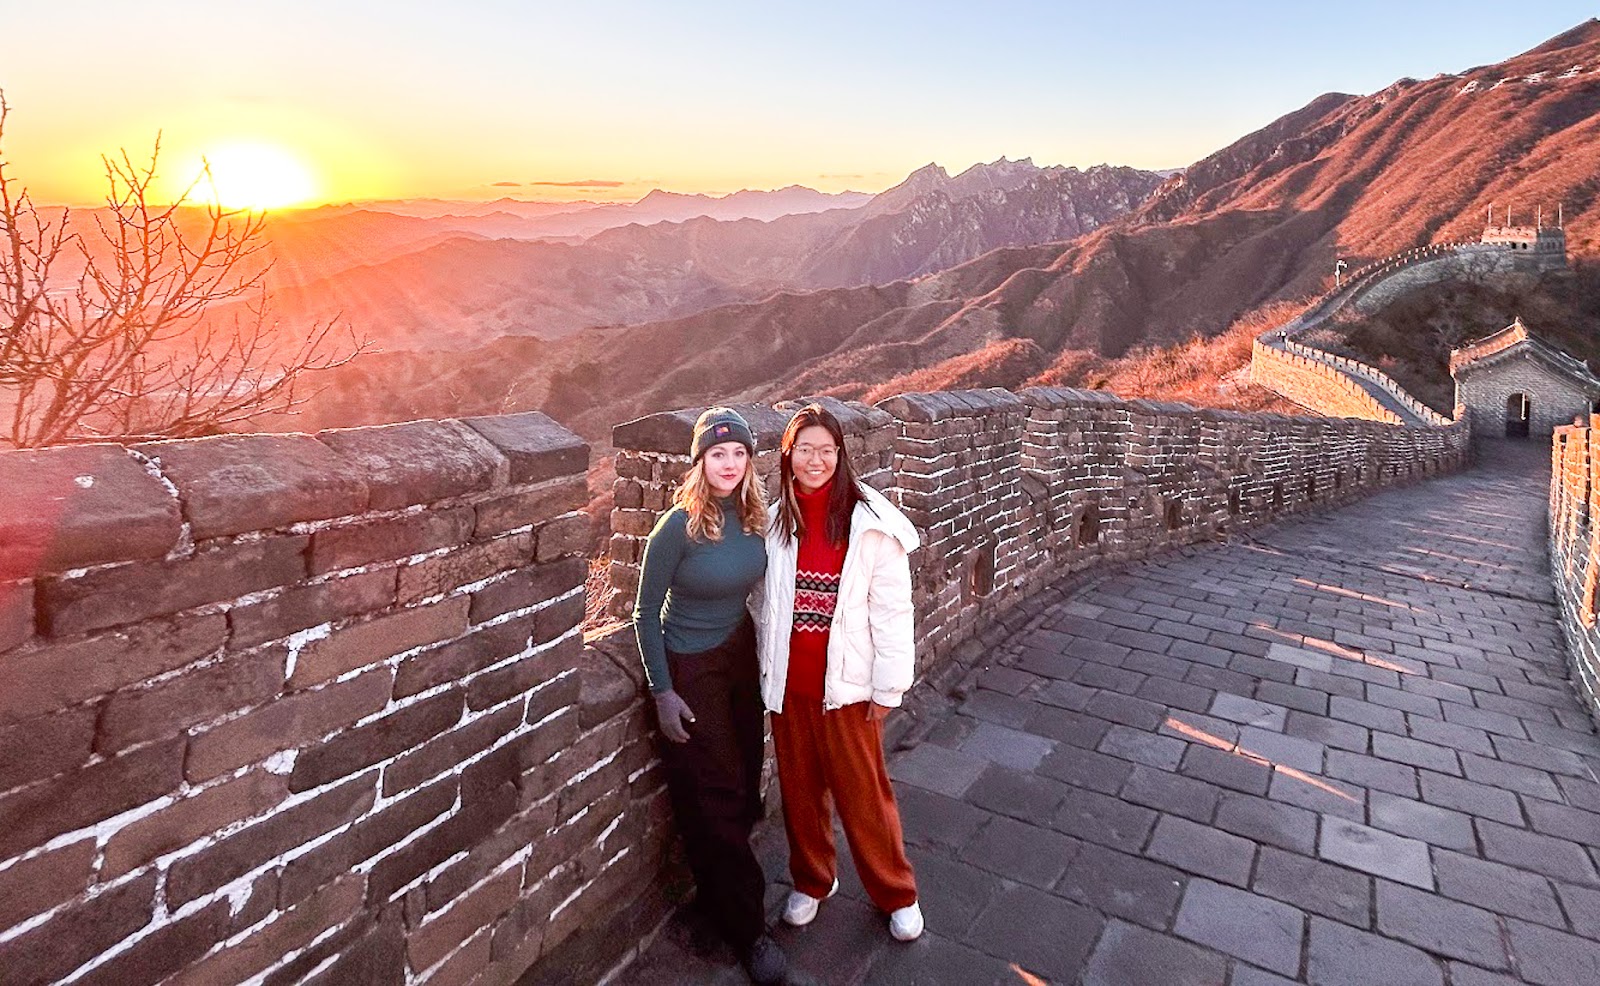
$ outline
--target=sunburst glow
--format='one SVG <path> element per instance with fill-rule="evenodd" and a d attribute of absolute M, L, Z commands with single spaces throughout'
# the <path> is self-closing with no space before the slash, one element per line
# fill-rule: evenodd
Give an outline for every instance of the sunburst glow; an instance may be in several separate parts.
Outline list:
<path fill-rule="evenodd" d="M 229 209 L 267 209 L 298 205 L 313 199 L 318 193 L 318 182 L 309 167 L 293 154 L 281 147 L 269 144 L 235 143 L 216 148 L 204 155 L 210 171 L 211 182 L 209 186 L 203 179 L 192 193 L 198 198 L 215 201 Z"/>

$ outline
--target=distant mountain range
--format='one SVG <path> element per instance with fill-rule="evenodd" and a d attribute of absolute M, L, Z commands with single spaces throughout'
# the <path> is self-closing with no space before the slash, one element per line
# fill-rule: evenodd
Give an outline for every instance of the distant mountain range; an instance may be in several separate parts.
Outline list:
<path fill-rule="evenodd" d="M 729 271 L 702 269 L 701 240 L 751 282 L 791 275 L 793 290 L 641 324 L 578 331 L 553 340 L 502 339 L 463 353 L 394 353 L 363 361 L 340 380 L 323 419 L 378 419 L 538 406 L 602 443 L 609 425 L 650 410 L 727 399 L 761 399 L 810 392 L 862 397 L 903 386 L 1085 384 L 1085 367 L 1147 347 L 1220 334 L 1247 312 L 1308 298 L 1331 284 L 1335 259 L 1360 263 L 1417 245 L 1478 237 L 1490 208 L 1530 223 L 1538 206 L 1548 221 L 1561 203 L 1571 252 L 1586 263 L 1600 244 L 1600 24 L 1593 19 L 1516 58 L 1422 81 L 1403 79 L 1371 96 L 1327 94 L 1160 182 L 1147 198 L 1138 189 L 1159 176 L 1113 168 L 1073 174 L 1003 160 L 955 177 L 926 167 L 831 227 L 833 212 L 774 220 L 786 240 L 803 243 L 801 267 L 757 235 L 740 257 L 736 222 L 611 232 L 586 246 L 590 265 L 605 252 L 618 259 L 616 291 L 638 285 L 627 264 L 660 263 L 684 284 L 703 277 L 700 304 Z M 1100 213 L 1059 196 L 1097 183 L 1109 199 Z M 665 243 L 678 244 L 677 267 L 664 260 Z M 1575 313 L 1600 329 L 1600 312 Z M 1125 200 L 1132 211 L 1110 215 Z"/>
<path fill-rule="evenodd" d="M 813 210 L 842 198 L 795 187 L 766 193 L 741 192 L 719 199 L 654 192 L 630 206 L 606 206 L 523 221 L 498 210 L 479 216 L 410 217 L 362 210 L 282 220 L 273 227 L 275 309 L 287 325 L 341 315 L 387 350 L 473 349 L 503 335 L 554 338 L 588 327 L 624 325 L 694 314 L 728 303 L 757 301 L 779 292 L 887 282 L 939 271 L 999 247 L 1069 239 L 1129 212 L 1160 183 L 1158 175 L 1129 168 L 1043 168 L 1004 159 L 950 176 L 932 164 L 897 186 L 873 198 L 844 193 L 853 206 Z M 546 229 L 594 231 L 578 243 L 502 236 L 509 222 Z M 642 218 L 687 214 L 694 218 L 643 223 Z"/>

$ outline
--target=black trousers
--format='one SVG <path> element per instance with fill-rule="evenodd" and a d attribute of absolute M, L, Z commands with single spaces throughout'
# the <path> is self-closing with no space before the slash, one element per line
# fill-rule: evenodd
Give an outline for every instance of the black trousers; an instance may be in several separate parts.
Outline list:
<path fill-rule="evenodd" d="M 765 877 L 749 842 L 753 827 L 761 815 L 760 779 L 763 756 L 763 715 L 753 625 L 748 618 L 726 641 L 711 650 L 686 654 L 666 652 L 674 688 L 697 720 L 686 727 L 691 738 L 681 745 L 662 738 L 660 744 L 670 799 L 697 889 L 697 904 L 734 949 L 743 954 L 765 930 Z"/>

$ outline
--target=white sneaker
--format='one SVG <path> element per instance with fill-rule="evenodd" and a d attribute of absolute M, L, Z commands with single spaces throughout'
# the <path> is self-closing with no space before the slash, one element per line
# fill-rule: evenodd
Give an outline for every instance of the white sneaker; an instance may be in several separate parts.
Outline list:
<path fill-rule="evenodd" d="M 896 910 L 890 914 L 890 932 L 895 939 L 904 942 L 914 941 L 924 932 L 924 919 L 918 902 L 914 902 L 907 906 Z"/>
<path fill-rule="evenodd" d="M 816 916 L 822 899 L 816 898 L 798 891 L 792 891 L 788 897 L 783 915 L 785 923 L 797 927 L 809 924 Z M 826 897 L 832 897 L 840 886 L 836 877 Z"/>

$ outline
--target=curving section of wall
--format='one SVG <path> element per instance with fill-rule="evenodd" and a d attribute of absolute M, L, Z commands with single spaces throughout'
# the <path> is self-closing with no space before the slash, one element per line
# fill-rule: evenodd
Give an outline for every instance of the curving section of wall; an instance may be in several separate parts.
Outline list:
<path fill-rule="evenodd" d="M 1478 242 L 1447 242 L 1414 249 L 1365 265 L 1349 273 L 1342 285 L 1316 298 L 1307 309 L 1285 324 L 1260 335 L 1252 349 L 1251 380 L 1306 408 L 1330 415 L 1354 415 L 1395 424 L 1441 427 L 1451 421 L 1417 400 L 1388 375 L 1363 363 L 1306 345 L 1297 339 L 1347 308 L 1360 314 L 1375 312 L 1415 288 L 1451 280 L 1481 281 L 1502 274 L 1557 269 L 1565 265 L 1565 253 L 1520 253 L 1507 244 Z"/>
<path fill-rule="evenodd" d="M 0 966 L 8 983 L 512 984 L 598 981 L 657 928 L 687 885 L 671 855 L 668 813 L 637 656 L 627 631 L 585 645 L 579 636 L 591 525 L 583 513 L 588 448 L 548 418 L 538 413 L 292 435 L 257 435 L 0 454 L 0 750 Z M 1369 421 L 1235 414 L 1063 389 L 905 394 L 873 407 L 835 403 L 864 476 L 900 503 L 926 540 L 914 559 L 922 702 L 1026 614 L 1017 604 L 1074 571 L 1202 541 L 1463 466 L 1468 454 L 1464 428 L 1398 428 Z M 682 470 L 694 409 L 619 425 L 612 570 L 625 587 L 642 539 Z M 750 409 L 768 470 L 784 410 Z"/>
<path fill-rule="evenodd" d="M 1600 415 L 1584 426 L 1570 425 L 1554 429 L 1549 514 L 1550 551 L 1552 575 L 1560 608 L 1572 681 L 1596 722 L 1600 724 L 1600 628 L 1597 624 L 1597 589 L 1600 585 L 1600 526 L 1596 519 L 1600 500 Z"/>

